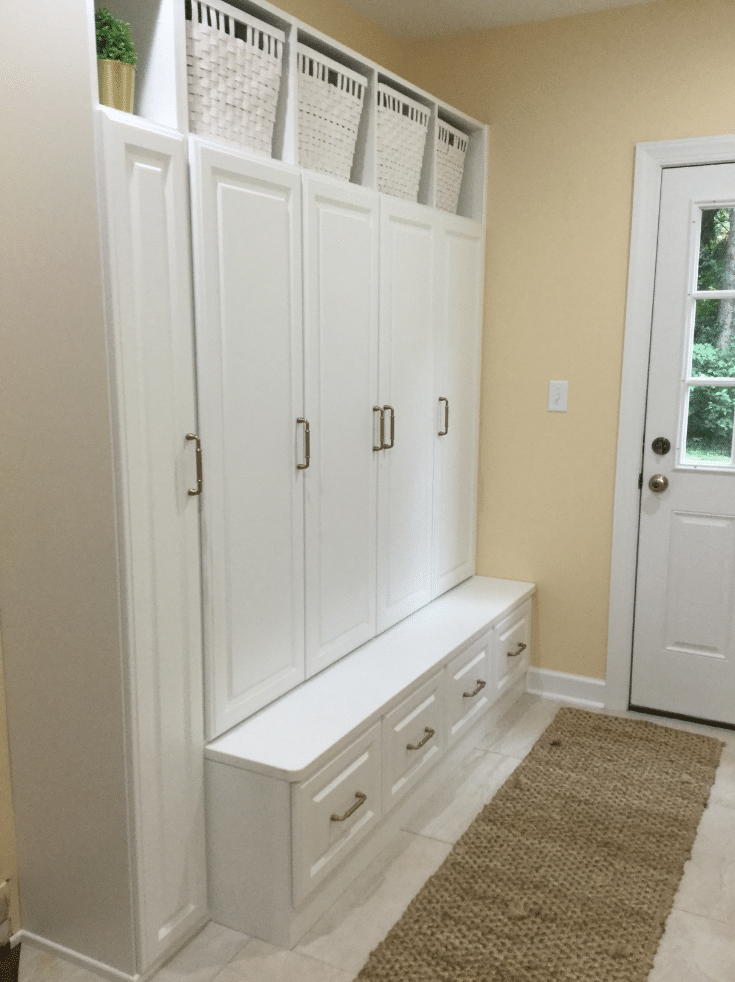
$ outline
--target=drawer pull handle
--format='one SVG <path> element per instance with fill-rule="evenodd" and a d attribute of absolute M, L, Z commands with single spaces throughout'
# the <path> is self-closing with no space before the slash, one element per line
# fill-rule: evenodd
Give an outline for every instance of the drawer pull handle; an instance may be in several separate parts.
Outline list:
<path fill-rule="evenodd" d="M 300 416 L 297 420 L 297 425 L 302 424 L 304 425 L 304 462 L 296 465 L 297 469 L 303 470 L 308 468 L 310 463 L 310 426 L 308 420 Z"/>
<path fill-rule="evenodd" d="M 423 738 L 417 745 L 410 744 L 406 745 L 408 750 L 417 750 L 424 746 L 435 734 L 435 730 L 428 727 L 426 727 L 424 731 L 426 735 Z"/>
<path fill-rule="evenodd" d="M 380 413 L 379 430 L 379 445 L 377 446 L 373 443 L 373 451 L 379 451 L 383 448 L 385 433 L 384 409 L 379 406 L 373 406 L 373 414 Z M 373 422 L 375 418 L 373 415 Z"/>
<path fill-rule="evenodd" d="M 475 689 L 471 692 L 464 692 L 462 697 L 471 698 L 477 695 L 486 685 L 486 681 L 481 680 L 477 680 L 477 685 Z"/>
<path fill-rule="evenodd" d="M 188 489 L 188 495 L 193 496 L 201 495 L 202 491 L 203 483 L 202 456 L 201 440 L 197 434 L 193 433 L 189 433 L 185 435 L 187 441 L 195 441 L 196 457 L 196 466 L 197 484 L 196 488 Z"/>
<path fill-rule="evenodd" d="M 518 647 L 516 651 L 507 653 L 507 657 L 516 657 L 520 655 L 527 648 L 527 644 L 518 641 Z"/>
<path fill-rule="evenodd" d="M 438 401 L 445 404 L 444 409 L 444 428 L 438 431 L 438 436 L 444 436 L 448 434 L 449 414 L 449 400 L 445 397 L 439 397 Z"/>
<path fill-rule="evenodd" d="M 358 791 L 354 795 L 358 800 L 344 815 L 340 816 L 333 814 L 330 816 L 330 820 L 336 822 L 340 822 L 344 821 L 354 813 L 360 806 L 364 804 L 368 796 Z"/>

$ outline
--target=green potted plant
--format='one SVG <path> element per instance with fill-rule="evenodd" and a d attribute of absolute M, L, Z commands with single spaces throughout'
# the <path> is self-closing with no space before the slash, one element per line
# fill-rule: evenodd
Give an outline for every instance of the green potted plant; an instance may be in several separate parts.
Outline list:
<path fill-rule="evenodd" d="M 130 35 L 130 25 L 120 20 L 102 6 L 95 12 L 96 40 L 98 63 L 99 99 L 101 104 L 129 112 L 133 112 L 135 66 L 137 59 L 135 48 Z"/>

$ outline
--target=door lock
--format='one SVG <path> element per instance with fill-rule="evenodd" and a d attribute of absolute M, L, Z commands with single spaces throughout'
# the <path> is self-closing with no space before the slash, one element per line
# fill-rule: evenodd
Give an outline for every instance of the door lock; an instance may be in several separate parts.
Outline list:
<path fill-rule="evenodd" d="M 658 437 L 652 441 L 652 449 L 655 454 L 662 456 L 667 454 L 671 448 L 671 442 L 666 438 L 662 437 Z"/>
<path fill-rule="evenodd" d="M 667 489 L 669 482 L 666 476 L 661 474 L 655 474 L 650 479 L 648 483 L 651 491 L 655 493 L 661 493 Z"/>

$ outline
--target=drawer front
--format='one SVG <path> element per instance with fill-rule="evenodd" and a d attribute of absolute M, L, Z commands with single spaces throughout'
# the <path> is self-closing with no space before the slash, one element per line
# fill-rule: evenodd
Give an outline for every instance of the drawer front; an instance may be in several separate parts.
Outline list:
<path fill-rule="evenodd" d="M 530 654 L 531 602 L 529 601 L 495 627 L 495 660 L 499 695 L 515 682 L 529 667 Z"/>
<path fill-rule="evenodd" d="M 338 754 L 315 775 L 292 787 L 293 902 L 296 907 L 329 874 L 376 825 L 381 815 L 381 724 L 377 723 L 349 746 Z"/>
<path fill-rule="evenodd" d="M 383 803 L 386 811 L 399 800 L 422 778 L 424 774 L 444 753 L 443 700 L 443 671 L 439 671 L 427 682 L 423 684 L 410 695 L 397 707 L 384 717 L 383 726 Z"/>
<path fill-rule="evenodd" d="M 448 747 L 460 739 L 464 732 L 479 719 L 495 699 L 496 685 L 493 669 L 493 650 L 494 632 L 490 631 L 484 638 L 476 642 L 450 662 L 446 668 L 446 730 Z"/>

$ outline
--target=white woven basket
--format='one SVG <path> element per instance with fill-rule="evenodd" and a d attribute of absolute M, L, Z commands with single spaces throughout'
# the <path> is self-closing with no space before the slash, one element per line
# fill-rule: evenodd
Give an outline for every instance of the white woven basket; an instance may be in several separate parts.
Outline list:
<path fill-rule="evenodd" d="M 464 164 L 468 141 L 467 135 L 442 120 L 438 120 L 436 152 L 436 207 L 456 214 L 463 174 Z"/>
<path fill-rule="evenodd" d="M 417 201 L 430 111 L 426 107 L 382 83 L 377 84 L 378 119 L 377 123 L 378 185 L 380 191 L 410 200 Z"/>
<path fill-rule="evenodd" d="M 191 8 L 191 17 L 186 22 L 190 130 L 195 133 L 219 136 L 270 155 L 282 68 L 284 33 L 218 0 L 192 0 L 187 5 L 187 14 Z"/>
<path fill-rule="evenodd" d="M 367 81 L 365 77 L 355 72 L 302 44 L 297 44 L 299 155 L 299 162 L 303 167 L 349 179 L 351 172 L 358 129 L 362 112 Z"/>

